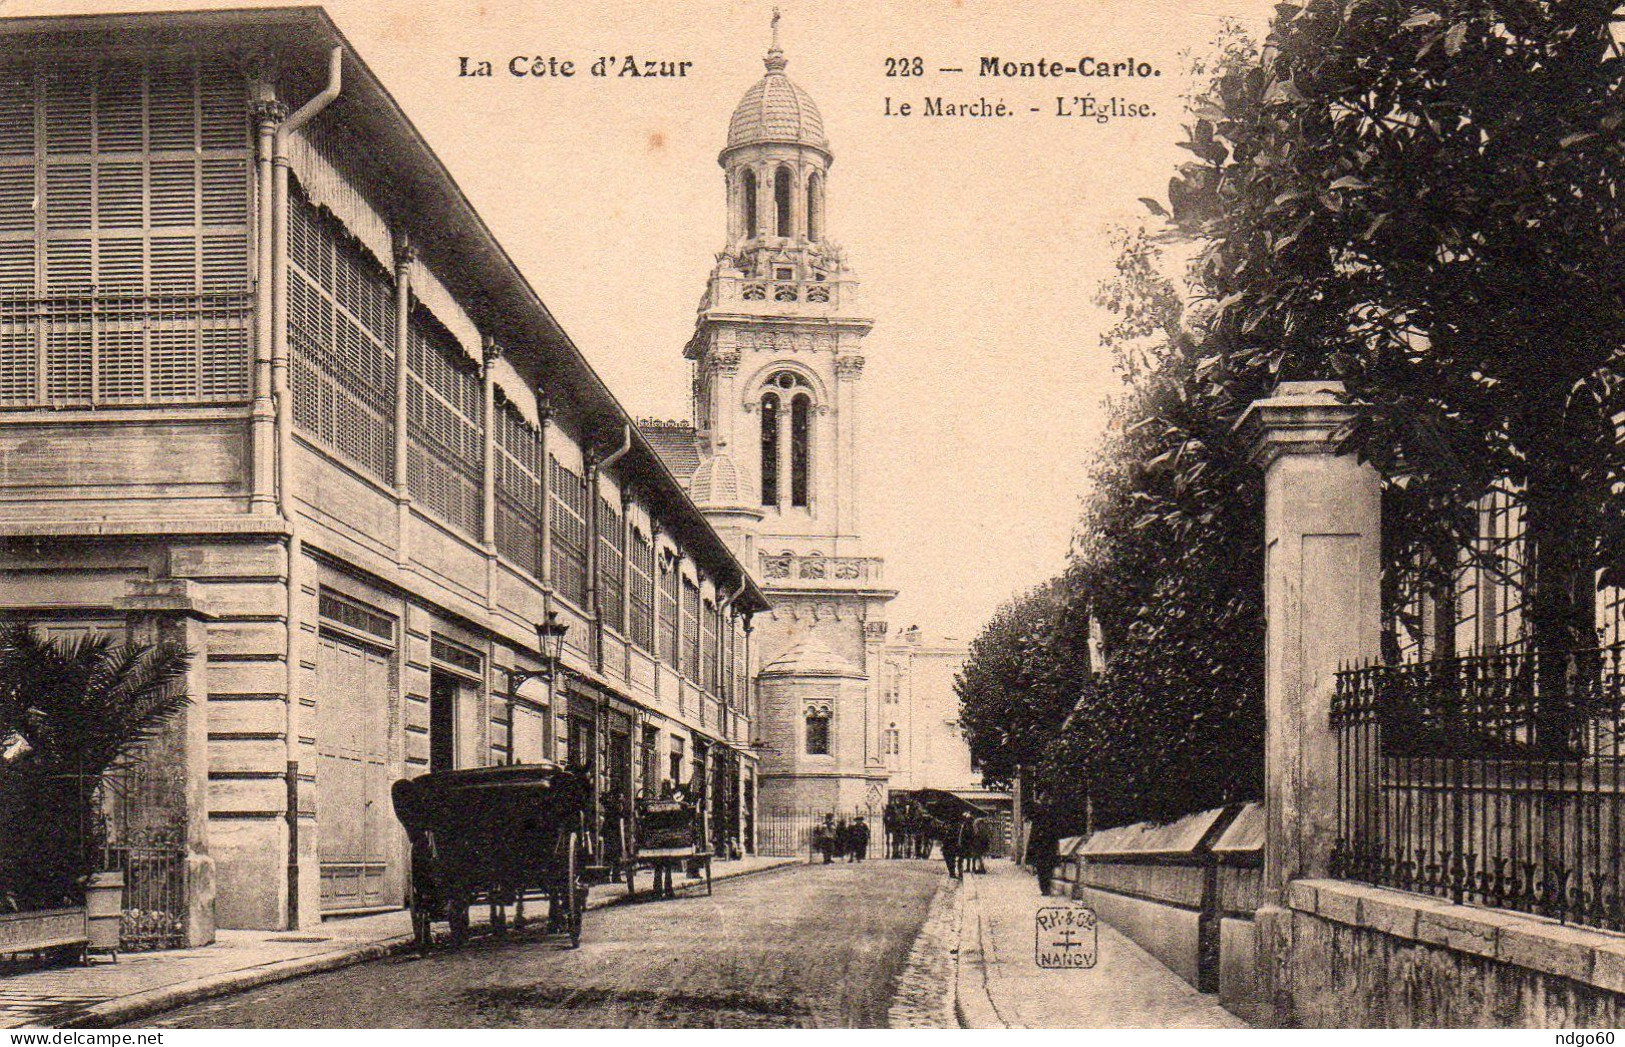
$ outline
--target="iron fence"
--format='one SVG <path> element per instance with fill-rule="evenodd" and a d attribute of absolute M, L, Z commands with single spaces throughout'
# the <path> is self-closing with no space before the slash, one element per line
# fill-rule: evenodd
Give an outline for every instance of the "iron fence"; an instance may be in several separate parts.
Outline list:
<path fill-rule="evenodd" d="M 103 870 L 122 872 L 124 885 L 120 948 L 127 952 L 183 947 L 188 909 L 188 853 L 183 816 L 185 808 L 185 778 L 151 760 L 137 759 L 120 764 L 101 782 L 104 831 Z"/>
<path fill-rule="evenodd" d="M 812 839 L 813 829 L 825 821 L 826 815 L 838 822 L 844 819 L 849 823 L 858 817 L 863 817 L 870 830 L 869 854 L 873 857 L 883 853 L 884 844 L 881 823 L 881 807 L 867 806 L 843 809 L 819 806 L 806 806 L 762 811 L 756 823 L 757 853 L 762 856 L 783 857 L 813 856 Z"/>
<path fill-rule="evenodd" d="M 1523 652 L 1451 658 L 1413 664 L 1370 666 L 1340 671 L 1330 719 L 1339 750 L 1338 840 L 1331 862 L 1336 876 L 1441 896 L 1455 901 L 1523 911 L 1592 926 L 1625 931 L 1620 844 L 1625 840 L 1620 768 L 1625 695 L 1621 673 L 1625 647 L 1585 650 L 1558 661 Z"/>

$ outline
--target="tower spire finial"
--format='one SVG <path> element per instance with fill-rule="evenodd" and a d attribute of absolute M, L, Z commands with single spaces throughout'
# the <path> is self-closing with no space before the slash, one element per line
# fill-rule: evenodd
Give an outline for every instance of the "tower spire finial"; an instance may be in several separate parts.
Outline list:
<path fill-rule="evenodd" d="M 782 72 L 787 63 L 779 44 L 779 24 L 781 17 L 779 6 L 774 6 L 770 24 L 771 30 L 771 42 L 769 51 L 764 59 L 764 63 L 769 72 Z"/>

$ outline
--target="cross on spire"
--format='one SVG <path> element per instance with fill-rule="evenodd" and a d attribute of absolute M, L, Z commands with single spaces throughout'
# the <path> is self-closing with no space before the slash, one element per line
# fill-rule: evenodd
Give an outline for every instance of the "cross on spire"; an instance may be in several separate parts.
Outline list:
<path fill-rule="evenodd" d="M 781 17 L 779 6 L 774 6 L 770 24 L 771 30 L 771 43 L 769 51 L 764 59 L 764 63 L 769 72 L 782 72 L 787 63 L 779 44 L 779 24 Z"/>

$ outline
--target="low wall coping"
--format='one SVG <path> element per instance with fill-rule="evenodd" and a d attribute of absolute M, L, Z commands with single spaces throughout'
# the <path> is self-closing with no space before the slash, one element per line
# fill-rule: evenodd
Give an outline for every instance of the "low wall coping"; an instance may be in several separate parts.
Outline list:
<path fill-rule="evenodd" d="M 1235 818 L 1224 831 L 1212 848 L 1215 854 L 1237 856 L 1261 855 L 1264 847 L 1267 824 L 1263 805 L 1259 803 L 1247 803 L 1242 806 Z"/>
<path fill-rule="evenodd" d="M 1431 896 L 1337 880 L 1299 880 L 1288 884 L 1286 901 L 1290 909 L 1337 923 L 1363 928 L 1406 940 L 1429 944 L 1597 987 L 1608 992 L 1625 993 L 1625 934 L 1564 924 L 1545 917 L 1459 904 Z"/>
<path fill-rule="evenodd" d="M 1096 833 L 1073 853 L 1091 860 L 1108 860 L 1121 857 L 1138 858 L 1153 856 L 1194 855 L 1204 848 L 1204 844 L 1227 822 L 1233 808 L 1218 808 L 1186 816 L 1172 823 L 1161 825 L 1144 822 L 1103 830 Z"/>

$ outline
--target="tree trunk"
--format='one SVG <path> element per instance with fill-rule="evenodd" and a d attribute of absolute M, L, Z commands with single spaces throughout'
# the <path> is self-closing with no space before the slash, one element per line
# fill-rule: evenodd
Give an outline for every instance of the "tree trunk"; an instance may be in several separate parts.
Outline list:
<path fill-rule="evenodd" d="M 1567 679 L 1573 653 L 1595 646 L 1595 494 L 1589 490 L 1577 451 L 1584 441 L 1561 435 L 1573 426 L 1553 417 L 1544 454 L 1533 456 L 1525 496 L 1525 582 L 1530 650 L 1536 659 L 1534 727 L 1537 746 L 1555 752 L 1568 750 L 1572 744 L 1577 712 Z"/>

